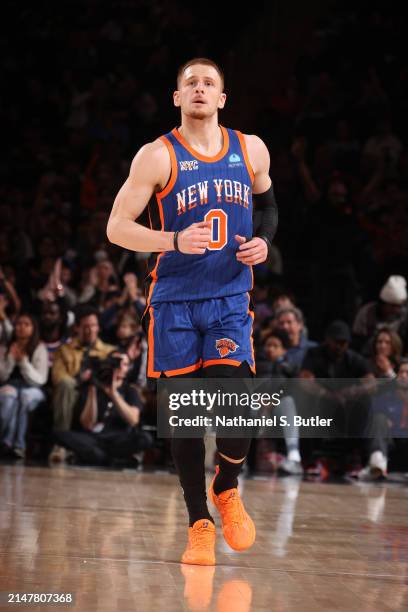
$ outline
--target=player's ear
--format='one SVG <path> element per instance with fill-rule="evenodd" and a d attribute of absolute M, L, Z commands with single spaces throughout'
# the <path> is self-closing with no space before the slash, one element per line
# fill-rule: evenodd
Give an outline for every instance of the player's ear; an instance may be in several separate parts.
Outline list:
<path fill-rule="evenodd" d="M 179 107 L 180 107 L 180 93 L 177 89 L 173 94 L 173 98 L 174 106 Z"/>
<path fill-rule="evenodd" d="M 219 101 L 218 103 L 218 107 L 219 109 L 223 109 L 225 105 L 226 101 L 226 95 L 227 94 L 223 93 L 221 94 L 220 95 Z"/>

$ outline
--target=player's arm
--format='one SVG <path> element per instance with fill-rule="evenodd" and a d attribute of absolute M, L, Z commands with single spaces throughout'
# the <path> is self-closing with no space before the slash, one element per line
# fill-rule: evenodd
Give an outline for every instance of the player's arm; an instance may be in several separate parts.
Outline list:
<path fill-rule="evenodd" d="M 254 172 L 254 182 L 252 187 L 254 204 L 255 210 L 261 212 L 261 217 L 260 224 L 257 231 L 257 236 L 246 242 L 240 235 L 235 237 L 241 244 L 237 253 L 237 259 L 243 263 L 249 265 L 254 265 L 266 261 L 271 248 L 272 241 L 276 232 L 278 221 L 278 211 L 273 189 L 272 181 L 269 175 L 270 163 L 270 158 L 268 150 L 263 141 L 255 135 L 247 136 L 245 138 L 250 163 Z"/>
<path fill-rule="evenodd" d="M 142 147 L 132 161 L 129 176 L 119 191 L 114 202 L 107 226 L 107 237 L 113 243 L 132 251 L 149 252 L 168 251 L 175 250 L 174 232 L 148 229 L 135 221 L 146 207 L 153 193 L 161 191 L 168 182 L 171 171 L 171 162 L 167 148 L 159 139 Z M 177 244 L 180 251 L 187 254 L 203 254 L 211 237 L 208 223 L 196 223 L 179 233 Z"/>

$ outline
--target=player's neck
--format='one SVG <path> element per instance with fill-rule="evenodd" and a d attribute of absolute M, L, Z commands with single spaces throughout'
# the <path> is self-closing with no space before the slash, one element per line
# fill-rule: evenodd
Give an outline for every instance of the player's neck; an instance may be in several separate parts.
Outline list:
<path fill-rule="evenodd" d="M 181 126 L 179 132 L 192 148 L 205 155 L 214 156 L 222 149 L 223 143 L 223 136 L 218 124 L 218 118 L 217 116 L 202 120 L 183 116 Z"/>

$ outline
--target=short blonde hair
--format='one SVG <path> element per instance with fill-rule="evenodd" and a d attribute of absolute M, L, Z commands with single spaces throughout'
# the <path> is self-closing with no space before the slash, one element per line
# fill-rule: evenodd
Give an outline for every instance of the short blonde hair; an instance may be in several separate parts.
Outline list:
<path fill-rule="evenodd" d="M 222 89 L 224 89 L 224 74 L 220 67 L 211 59 L 202 57 L 197 57 L 199 58 L 194 58 L 185 63 L 178 69 L 177 78 L 177 87 L 179 87 L 180 81 L 183 74 L 186 69 L 191 66 L 199 64 L 213 67 L 218 73 L 220 77 L 221 81 Z"/>

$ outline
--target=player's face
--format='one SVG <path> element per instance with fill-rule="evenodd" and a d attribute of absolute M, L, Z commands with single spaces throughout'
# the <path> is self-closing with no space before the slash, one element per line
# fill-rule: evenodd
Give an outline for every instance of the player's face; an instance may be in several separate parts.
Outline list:
<path fill-rule="evenodd" d="M 225 105 L 226 96 L 223 92 L 221 79 L 216 69 L 211 66 L 198 64 L 187 67 L 182 76 L 179 82 L 179 89 L 174 92 L 174 105 L 181 108 L 182 114 L 195 119 L 204 119 L 212 116 Z"/>

